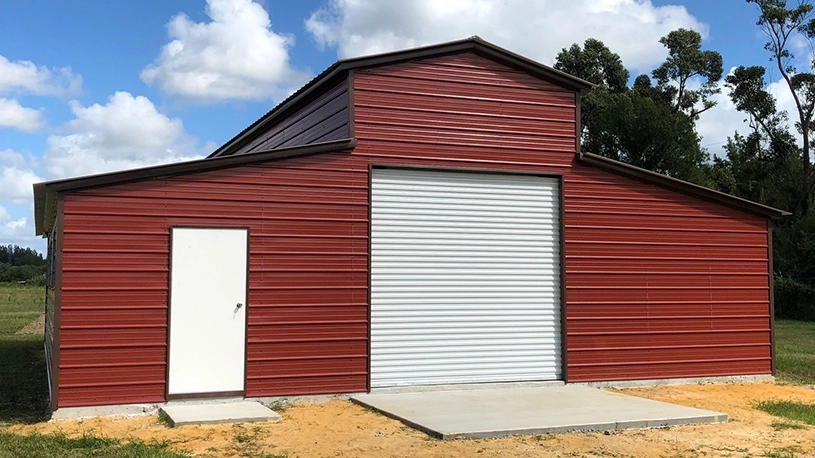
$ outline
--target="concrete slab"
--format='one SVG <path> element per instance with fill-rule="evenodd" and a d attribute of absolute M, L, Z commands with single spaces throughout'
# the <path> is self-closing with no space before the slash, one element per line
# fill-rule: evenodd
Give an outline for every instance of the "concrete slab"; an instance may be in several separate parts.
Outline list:
<path fill-rule="evenodd" d="M 158 408 L 157 404 L 129 404 L 127 405 L 90 406 L 86 407 L 64 407 L 52 412 L 49 421 L 54 421 L 73 420 L 104 417 L 131 417 L 155 414 Z"/>
<path fill-rule="evenodd" d="M 282 419 L 280 415 L 259 403 L 251 401 L 240 401 L 238 402 L 202 404 L 194 404 L 186 403 L 173 405 L 169 404 L 162 406 L 159 410 L 167 416 L 171 426 L 178 426 L 194 424 L 212 424 L 269 421 L 278 421 Z"/>
<path fill-rule="evenodd" d="M 390 417 L 441 439 L 470 438 L 485 438 L 578 431 L 596 431 L 632 428 L 647 428 L 727 421 L 727 414 L 692 408 L 615 393 L 584 386 L 564 386 L 460 389 L 427 392 L 373 393 L 354 396 L 352 401 L 379 411 Z"/>

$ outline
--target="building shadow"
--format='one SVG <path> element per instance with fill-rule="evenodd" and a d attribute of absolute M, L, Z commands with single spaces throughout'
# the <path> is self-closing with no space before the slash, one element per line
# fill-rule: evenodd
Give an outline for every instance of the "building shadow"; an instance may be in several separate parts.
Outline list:
<path fill-rule="evenodd" d="M 0 340 L 0 423 L 34 423 L 47 419 L 49 413 L 47 375 L 42 336 L 14 336 Z"/>

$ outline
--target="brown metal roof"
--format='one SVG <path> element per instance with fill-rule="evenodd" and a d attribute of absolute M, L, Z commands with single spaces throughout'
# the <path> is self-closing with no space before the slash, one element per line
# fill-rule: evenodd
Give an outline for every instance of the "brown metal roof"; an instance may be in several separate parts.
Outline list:
<path fill-rule="evenodd" d="M 580 152 L 579 157 L 580 162 L 621 175 L 630 177 L 641 181 L 653 183 L 662 187 L 706 200 L 716 202 L 740 210 L 774 219 L 790 215 L 791 213 L 718 191 L 628 164 L 595 154 Z"/>
<path fill-rule="evenodd" d="M 356 146 L 356 138 L 339 140 L 302 146 L 283 148 L 225 157 L 209 158 L 126 170 L 38 183 L 33 184 L 35 201 L 35 227 L 37 236 L 49 233 L 54 221 L 56 202 L 56 193 L 60 192 L 99 187 L 157 178 L 202 172 L 246 165 L 299 156 L 351 150 Z"/>
<path fill-rule="evenodd" d="M 216 157 L 230 155 L 244 143 L 252 138 L 254 133 L 273 123 L 307 102 L 314 96 L 344 77 L 352 70 L 395 64 L 403 62 L 466 52 L 471 52 L 516 69 L 521 70 L 558 85 L 579 92 L 589 91 L 595 85 L 586 81 L 512 52 L 484 40 L 477 36 L 466 39 L 428 46 L 399 51 L 341 60 L 336 62 L 274 108 L 209 155 L 209 157 Z"/>

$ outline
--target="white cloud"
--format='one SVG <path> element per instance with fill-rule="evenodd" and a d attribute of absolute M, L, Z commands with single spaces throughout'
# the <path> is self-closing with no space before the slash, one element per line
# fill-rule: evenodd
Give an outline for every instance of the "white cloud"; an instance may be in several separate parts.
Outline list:
<path fill-rule="evenodd" d="M 38 66 L 29 61 L 11 61 L 0 55 L 0 92 L 4 93 L 15 92 L 23 92 L 38 95 L 64 96 L 77 94 L 81 90 L 82 80 L 81 75 L 74 75 L 69 66 L 52 70 L 44 66 Z"/>
<path fill-rule="evenodd" d="M 34 236 L 35 232 L 32 223 L 32 218 L 30 212 L 28 217 L 19 217 L 14 215 L 4 206 L 0 205 L 0 240 L 4 244 L 15 244 L 21 246 L 31 247 L 43 253 L 45 249 L 45 243 L 41 238 Z"/>
<path fill-rule="evenodd" d="M 721 80 L 722 92 L 711 98 L 718 103 L 715 107 L 702 114 L 697 122 L 697 131 L 702 137 L 701 145 L 707 148 L 711 154 L 721 156 L 726 154 L 722 148 L 726 145 L 727 137 L 733 137 L 735 131 L 746 137 L 752 130 L 747 121 L 749 117 L 747 113 L 738 111 L 728 95 L 729 90 Z M 781 78 L 768 84 L 766 90 L 776 98 L 777 107 L 778 111 L 786 111 L 789 116 L 788 129 L 800 143 L 800 135 L 794 127 L 794 120 L 798 117 L 793 97 L 785 81 Z M 731 73 L 735 68 L 730 68 Z"/>
<path fill-rule="evenodd" d="M 724 88 L 722 93 L 715 95 L 710 98 L 717 103 L 715 107 L 701 114 L 696 124 L 698 132 L 702 138 L 701 145 L 706 148 L 711 155 L 722 156 L 726 154 L 722 148 L 726 145 L 727 137 L 733 137 L 736 131 L 745 136 L 750 133 L 750 127 L 745 121 L 748 117 L 746 113 L 739 112 L 726 93 L 728 89 Z"/>
<path fill-rule="evenodd" d="M 17 218 L 10 213 L 4 206 L 0 206 L 0 234 L 5 235 L 6 231 L 7 232 L 13 231 L 18 229 L 26 224 L 26 218 Z"/>
<path fill-rule="evenodd" d="M 56 177 L 75 176 L 198 158 L 195 138 L 186 133 L 180 118 L 170 118 L 159 112 L 150 100 L 142 96 L 134 96 L 127 92 L 116 92 L 105 105 L 95 104 L 84 108 L 78 101 L 71 101 L 71 108 L 75 117 L 63 127 L 65 134 L 48 136 L 44 159 L 49 174 Z"/>
<path fill-rule="evenodd" d="M 141 79 L 147 84 L 156 85 L 169 94 L 204 102 L 232 99 L 281 99 L 306 81 L 308 75 L 290 66 L 288 50 L 294 44 L 294 38 L 273 32 L 269 16 L 261 5 L 250 0 L 207 0 L 206 14 L 211 18 L 211 22 L 194 23 L 187 15 L 180 14 L 172 18 L 168 25 L 169 34 L 172 41 L 165 45 L 156 61 L 141 72 Z"/>
<path fill-rule="evenodd" d="M 776 106 L 779 111 L 786 111 L 789 116 L 788 121 L 790 131 L 797 137 L 801 135 L 795 130 L 794 123 L 798 118 L 797 111 L 794 99 L 788 85 L 783 78 L 779 78 L 777 81 L 769 83 L 766 90 L 776 98 Z"/>
<path fill-rule="evenodd" d="M 370 54 L 464 38 L 476 35 L 523 55 L 545 63 L 552 63 L 560 50 L 574 43 L 582 43 L 589 37 L 600 39 L 614 52 L 619 53 L 627 67 L 645 72 L 664 59 L 667 51 L 658 39 L 679 27 L 691 28 L 706 36 L 708 28 L 694 17 L 682 6 L 654 6 L 650 0 L 576 0 L 569 2 L 554 0 L 417 0 L 409 2 L 365 2 L 358 0 L 330 0 L 327 5 L 314 13 L 306 20 L 306 28 L 320 45 L 337 48 L 340 58 Z"/>
<path fill-rule="evenodd" d="M 35 164 L 33 159 L 24 157 L 21 153 L 9 149 L 0 151 L 0 181 L 3 185 L 0 189 L 0 202 L 5 202 L 20 205 L 30 203 L 32 195 L 32 184 L 43 180 L 34 171 Z"/>
<path fill-rule="evenodd" d="M 21 106 L 19 102 L 14 99 L 0 98 L 0 127 L 10 127 L 25 132 L 34 132 L 40 130 L 45 124 L 42 112 L 38 110 Z"/>

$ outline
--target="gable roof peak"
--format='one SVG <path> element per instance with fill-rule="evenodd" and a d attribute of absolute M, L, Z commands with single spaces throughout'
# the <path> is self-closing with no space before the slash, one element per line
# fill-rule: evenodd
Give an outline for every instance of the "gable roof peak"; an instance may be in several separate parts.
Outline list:
<path fill-rule="evenodd" d="M 231 155 L 259 131 L 271 125 L 297 110 L 337 82 L 347 78 L 349 71 L 390 65 L 442 56 L 471 52 L 515 69 L 519 70 L 582 94 L 595 86 L 591 83 L 500 47 L 483 39 L 476 34 L 468 38 L 396 51 L 343 59 L 337 61 L 267 113 L 209 155 L 209 158 Z"/>

